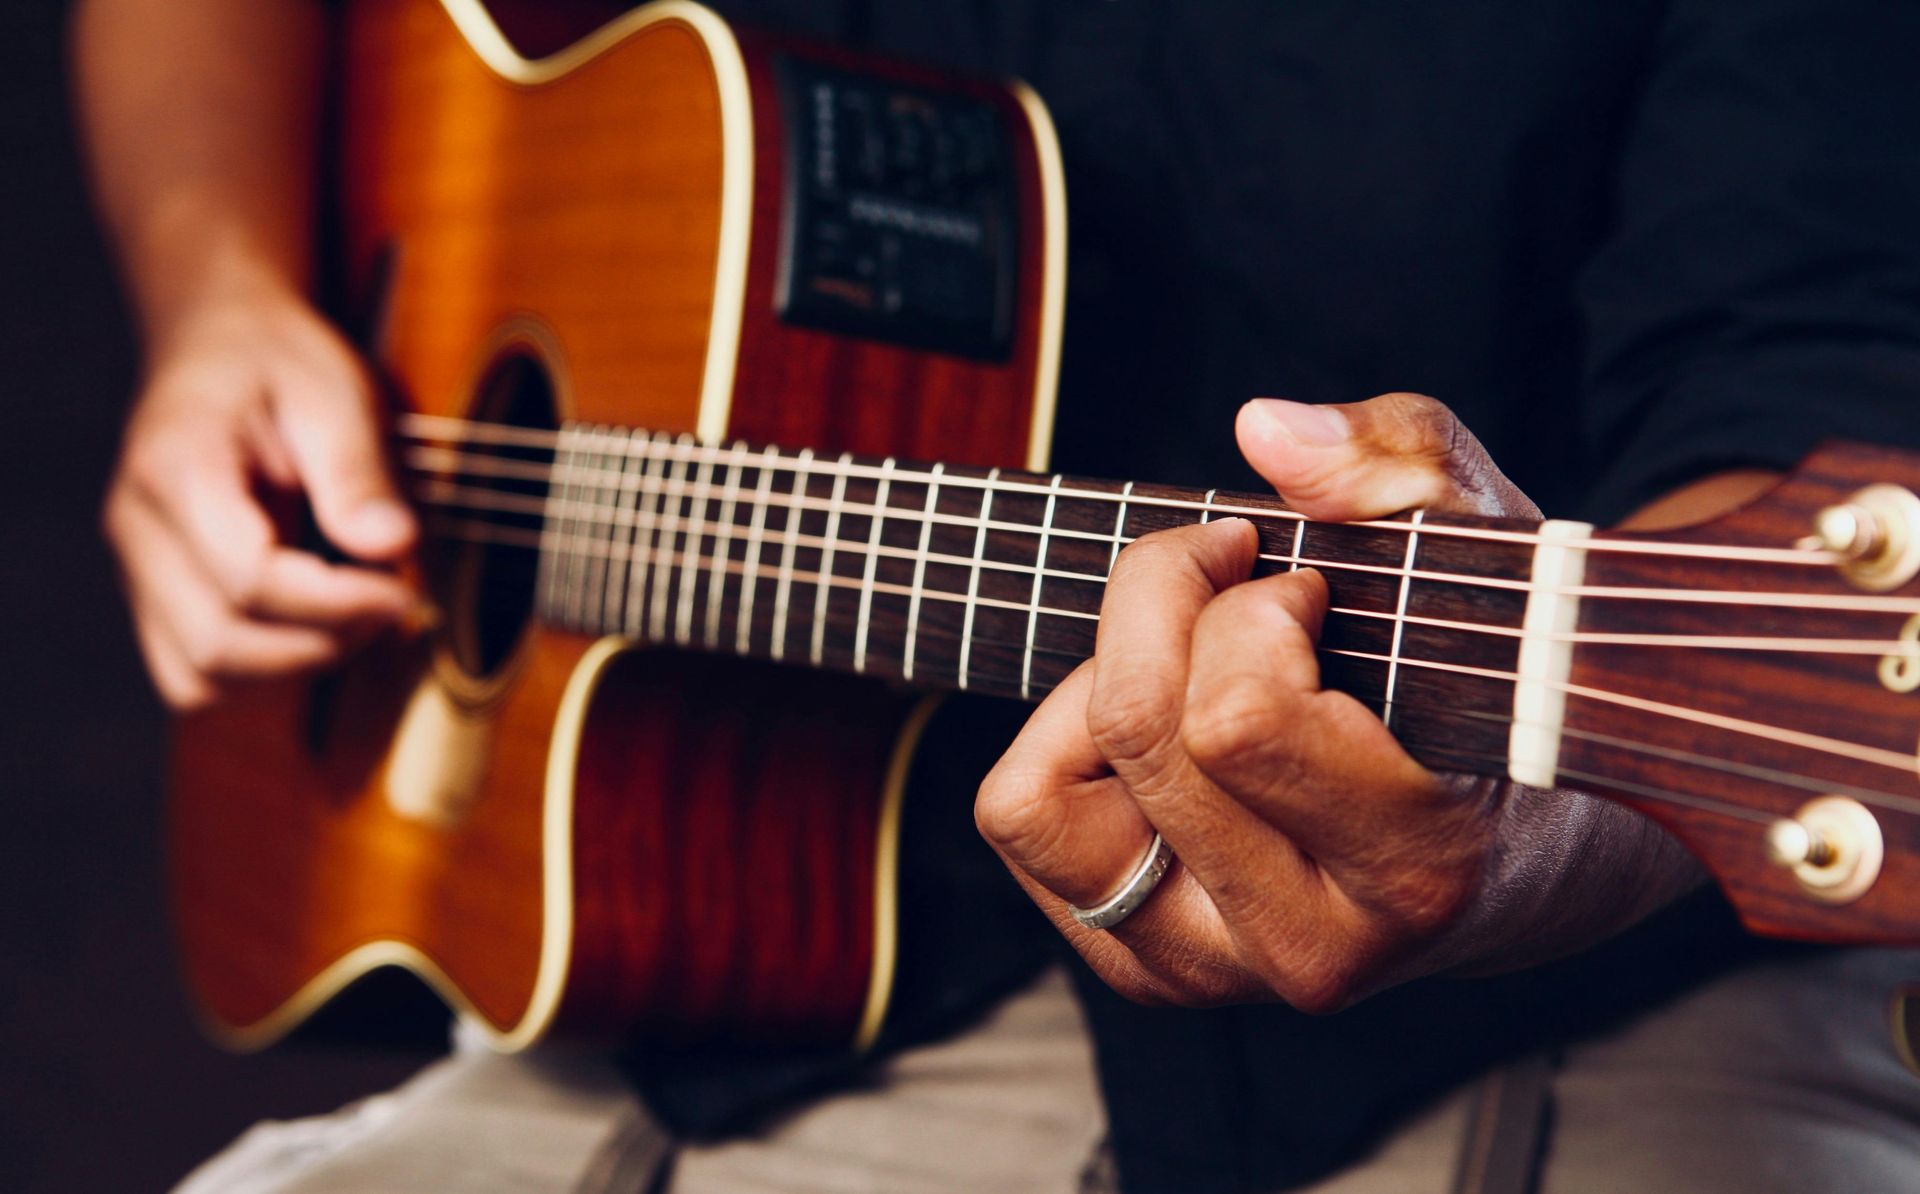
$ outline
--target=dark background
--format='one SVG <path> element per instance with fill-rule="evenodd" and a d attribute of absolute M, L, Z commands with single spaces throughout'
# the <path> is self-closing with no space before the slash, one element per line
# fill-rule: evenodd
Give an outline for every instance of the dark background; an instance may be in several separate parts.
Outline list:
<path fill-rule="evenodd" d="M 199 1036 L 173 965 L 165 915 L 161 847 L 165 722 L 144 678 L 96 526 L 99 498 L 135 378 L 134 344 L 88 204 L 66 94 L 64 0 L 0 0 L 0 44 L 8 48 L 0 85 L 0 486 L 0 956 L 0 1191 L 142 1191 L 163 1189 L 257 1118 L 314 1113 L 398 1080 L 424 1058 L 424 1050 L 306 1041 L 248 1058 L 223 1055 Z"/>

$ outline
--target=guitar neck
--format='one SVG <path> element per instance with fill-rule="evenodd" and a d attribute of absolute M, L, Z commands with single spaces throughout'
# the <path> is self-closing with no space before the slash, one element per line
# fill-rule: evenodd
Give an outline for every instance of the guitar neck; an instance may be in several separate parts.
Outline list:
<path fill-rule="evenodd" d="M 1522 659 L 1522 627 L 1553 615 L 1554 583 L 1539 583 L 1556 550 L 1529 521 L 1405 516 L 1361 525 L 1310 522 L 1269 496 L 748 447 L 705 448 L 685 437 L 568 428 L 538 460 L 462 455 L 424 493 L 443 512 L 433 529 L 454 538 L 511 539 L 540 548 L 539 612 L 550 625 L 871 675 L 918 686 L 1039 700 L 1092 654 L 1108 574 L 1124 545 L 1153 531 L 1231 516 L 1252 521 L 1261 537 L 1255 576 L 1312 566 L 1327 577 L 1332 601 L 1319 646 L 1324 682 L 1371 706 L 1415 756 L 1430 766 L 1495 774 L 1526 772 L 1528 678 L 1550 699 L 1555 665 L 1551 642 Z"/>

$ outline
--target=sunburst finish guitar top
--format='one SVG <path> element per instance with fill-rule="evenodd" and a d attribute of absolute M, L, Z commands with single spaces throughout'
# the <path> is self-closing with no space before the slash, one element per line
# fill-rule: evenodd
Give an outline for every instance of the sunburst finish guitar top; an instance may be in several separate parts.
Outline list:
<path fill-rule="evenodd" d="M 951 81 L 739 36 L 706 9 L 674 0 L 648 5 L 557 56 L 530 62 L 508 45 L 477 0 L 368 0 L 348 8 L 339 196 L 353 307 L 371 323 L 371 352 L 399 407 L 430 415 L 649 428 L 714 444 L 740 438 L 1021 468 L 1045 461 L 1057 346 L 1064 230 L 1056 153 L 1043 108 L 1020 89 Z M 535 579 L 506 552 L 428 550 L 428 578 L 448 621 L 428 642 L 379 647 L 337 678 L 273 686 L 180 726 L 170 844 L 181 949 L 198 1000 L 221 1037 L 243 1046 L 269 1042 L 366 969 L 390 963 L 412 968 L 511 1048 L 557 1028 L 609 1034 L 645 1022 L 682 1034 L 723 1029 L 862 1040 L 878 1029 L 891 975 L 891 831 L 919 699 L 873 681 L 628 650 L 631 641 L 551 629 L 530 616 Z M 987 213 L 990 262 L 934 260 L 963 284 L 986 285 L 992 318 L 946 328 L 904 277 L 905 294 L 846 292 L 861 263 L 802 259 L 783 247 L 792 173 L 789 110 L 826 86 L 846 105 L 894 105 L 931 132 L 986 135 L 989 178 L 947 205 Z M 940 216 L 937 195 L 880 211 L 895 218 Z M 816 237 L 847 233 L 815 215 Z"/>

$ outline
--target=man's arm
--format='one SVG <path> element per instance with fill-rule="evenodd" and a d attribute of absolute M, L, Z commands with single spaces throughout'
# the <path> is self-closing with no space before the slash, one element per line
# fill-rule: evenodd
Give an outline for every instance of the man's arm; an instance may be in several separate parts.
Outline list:
<path fill-rule="evenodd" d="M 414 598 L 382 568 L 332 564 L 288 546 L 261 494 L 305 497 L 326 537 L 361 564 L 390 565 L 410 550 L 414 527 L 386 472 L 366 373 L 351 348 L 309 303 L 314 138 L 325 30 L 321 12 L 308 0 L 84 0 L 75 21 L 79 98 L 99 199 L 135 301 L 146 346 L 144 381 L 104 512 L 105 531 L 118 553 L 145 656 L 163 697 L 180 709 L 207 704 L 236 682 L 325 665 L 368 629 L 403 616 Z"/>

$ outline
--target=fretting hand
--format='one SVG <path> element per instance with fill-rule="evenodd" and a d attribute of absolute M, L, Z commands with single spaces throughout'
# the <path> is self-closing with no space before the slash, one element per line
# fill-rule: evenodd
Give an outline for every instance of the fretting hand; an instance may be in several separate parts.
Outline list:
<path fill-rule="evenodd" d="M 1386 986 L 1440 971 L 1520 966 L 1583 947 L 1625 927 L 1700 880 L 1695 864 L 1638 815 L 1592 797 L 1428 772 L 1408 756 L 1378 719 L 1354 698 L 1321 688 L 1314 644 L 1328 603 L 1325 581 L 1310 569 L 1248 581 L 1258 546 L 1250 523 L 1223 519 L 1145 537 L 1120 553 L 1103 605 L 1095 655 L 1045 701 L 980 788 L 977 825 L 1032 897 L 1101 976 L 1123 994 L 1142 1002 L 1194 1005 L 1277 998 L 1309 1012 L 1332 1012 Z M 1243 408 L 1237 431 L 1245 457 L 1297 509 L 1314 519 L 1363 520 L 1414 508 L 1483 515 L 1538 516 L 1445 406 L 1423 396 L 1396 394 L 1341 408 L 1258 401 Z M 1067 906 L 1098 904 L 1138 866 L 1157 830 L 1179 860 L 1135 913 L 1106 930 L 1083 927 Z"/>

